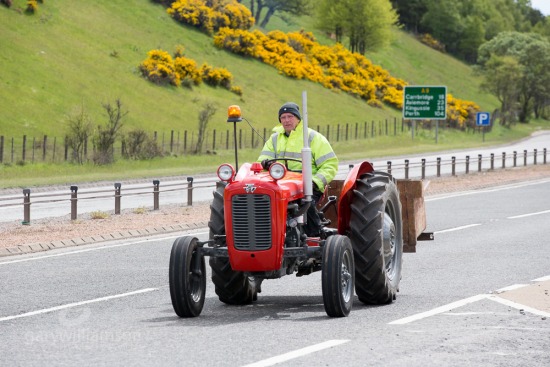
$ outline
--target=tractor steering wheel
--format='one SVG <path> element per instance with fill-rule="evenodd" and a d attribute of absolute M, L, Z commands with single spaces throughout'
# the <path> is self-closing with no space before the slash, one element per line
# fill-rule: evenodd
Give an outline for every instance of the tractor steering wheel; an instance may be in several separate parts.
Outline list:
<path fill-rule="evenodd" d="M 284 161 L 285 169 L 286 167 L 287 171 L 294 172 L 302 173 L 302 170 L 293 170 L 288 167 L 288 162 L 291 161 L 297 162 L 301 163 L 303 161 L 301 159 L 291 158 L 277 158 L 273 159 L 264 160 L 261 165 L 263 165 L 265 161 L 265 169 L 269 169 L 272 163 L 276 162 L 277 161 Z"/>

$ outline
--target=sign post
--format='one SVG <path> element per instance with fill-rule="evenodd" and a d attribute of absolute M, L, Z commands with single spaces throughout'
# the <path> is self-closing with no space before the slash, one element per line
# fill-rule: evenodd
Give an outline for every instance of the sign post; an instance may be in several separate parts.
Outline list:
<path fill-rule="evenodd" d="M 447 94 L 447 90 L 446 86 L 405 86 L 404 89 L 403 116 L 404 119 L 436 119 L 436 144 L 438 139 L 438 120 L 446 120 Z"/>
<path fill-rule="evenodd" d="M 486 112 L 478 112 L 476 115 L 476 126 L 478 126 L 482 127 L 482 141 L 485 142 L 485 135 L 486 127 L 490 126 L 491 123 L 490 118 L 490 113 Z"/>

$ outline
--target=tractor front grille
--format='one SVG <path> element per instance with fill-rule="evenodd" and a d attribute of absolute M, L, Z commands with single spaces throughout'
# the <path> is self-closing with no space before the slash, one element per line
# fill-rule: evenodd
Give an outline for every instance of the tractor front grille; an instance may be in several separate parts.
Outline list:
<path fill-rule="evenodd" d="M 271 248 L 271 204 L 269 195 L 254 195 L 248 194 L 246 195 L 237 195 L 232 198 L 232 217 L 234 245 L 236 249 L 249 251 L 260 250 L 265 250 Z"/>

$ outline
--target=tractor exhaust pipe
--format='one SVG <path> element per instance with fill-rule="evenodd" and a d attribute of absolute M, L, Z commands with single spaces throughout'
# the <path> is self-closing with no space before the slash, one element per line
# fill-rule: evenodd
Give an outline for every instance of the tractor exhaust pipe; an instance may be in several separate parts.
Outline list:
<path fill-rule="evenodd" d="M 311 205 L 313 191 L 312 184 L 312 157 L 311 150 L 309 146 L 308 122 L 307 99 L 307 92 L 303 90 L 302 95 L 303 123 L 303 137 L 302 160 L 302 170 L 304 193 L 304 200 L 307 204 Z"/>

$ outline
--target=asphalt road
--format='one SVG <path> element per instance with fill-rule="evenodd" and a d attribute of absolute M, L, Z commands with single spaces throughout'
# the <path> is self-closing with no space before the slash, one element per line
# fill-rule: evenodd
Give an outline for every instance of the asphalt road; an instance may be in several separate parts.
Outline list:
<path fill-rule="evenodd" d="M 363 159 L 372 162 L 376 170 L 387 170 L 387 161 L 392 161 L 392 174 L 397 178 L 405 178 L 405 159 L 409 160 L 408 178 L 422 178 L 421 160 L 426 159 L 425 176 L 432 177 L 437 175 L 437 159 L 441 158 L 440 175 L 450 175 L 453 170 L 451 162 L 455 157 L 455 174 L 464 174 L 466 170 L 466 156 L 470 157 L 469 172 L 478 171 L 478 155 L 482 156 L 482 170 L 487 170 L 491 167 L 490 158 L 494 155 L 493 165 L 496 169 L 514 166 L 514 152 L 516 152 L 516 165 L 534 164 L 534 150 L 537 149 L 537 164 L 543 163 L 543 149 L 550 149 L 550 131 L 542 131 L 529 138 L 506 146 L 470 149 L 450 152 L 429 153 L 415 156 L 399 157 L 371 160 L 368 156 Z M 31 190 L 30 220 L 71 215 L 71 191 L 69 186 L 63 190 Z M 115 209 L 114 184 L 108 185 L 97 185 L 93 187 L 81 187 L 76 191 L 78 199 L 77 215 L 98 211 L 110 212 Z M 121 209 L 130 209 L 142 207 L 150 207 L 154 206 L 153 189 L 153 179 L 146 183 L 122 183 L 121 188 Z M 188 203 L 187 178 L 171 180 L 159 181 L 159 205 Z M 0 193 L 0 222 L 18 221 L 24 219 L 22 191 L 8 193 Z M 193 183 L 192 202 L 210 201 L 217 179 L 214 175 L 195 177 Z M 351 165 L 358 163 L 357 161 L 341 163 L 336 179 L 345 179 Z M 506 153 L 504 159 L 502 153 Z"/>
<path fill-rule="evenodd" d="M 256 304 L 242 307 L 226 306 L 218 300 L 208 279 L 206 305 L 200 317 L 180 320 L 172 311 L 168 286 L 168 262 L 173 238 L 156 237 L 38 253 L 5 258 L 0 261 L 0 366 L 144 365 L 229 366 L 432 366 L 441 365 L 464 366 L 547 366 L 550 355 L 550 314 L 534 307 L 529 299 L 516 303 L 504 302 L 495 291 L 521 284 L 536 284 L 550 279 L 550 255 L 547 239 L 550 235 L 550 179 L 488 190 L 428 198 L 426 202 L 429 231 L 435 231 L 436 241 L 419 243 L 417 254 L 405 254 L 401 290 L 395 302 L 385 306 L 366 306 L 355 300 L 350 317 L 328 319 L 323 308 L 320 273 L 300 278 L 292 276 L 266 281 Z M 207 230 L 194 234 L 205 238 Z"/>

